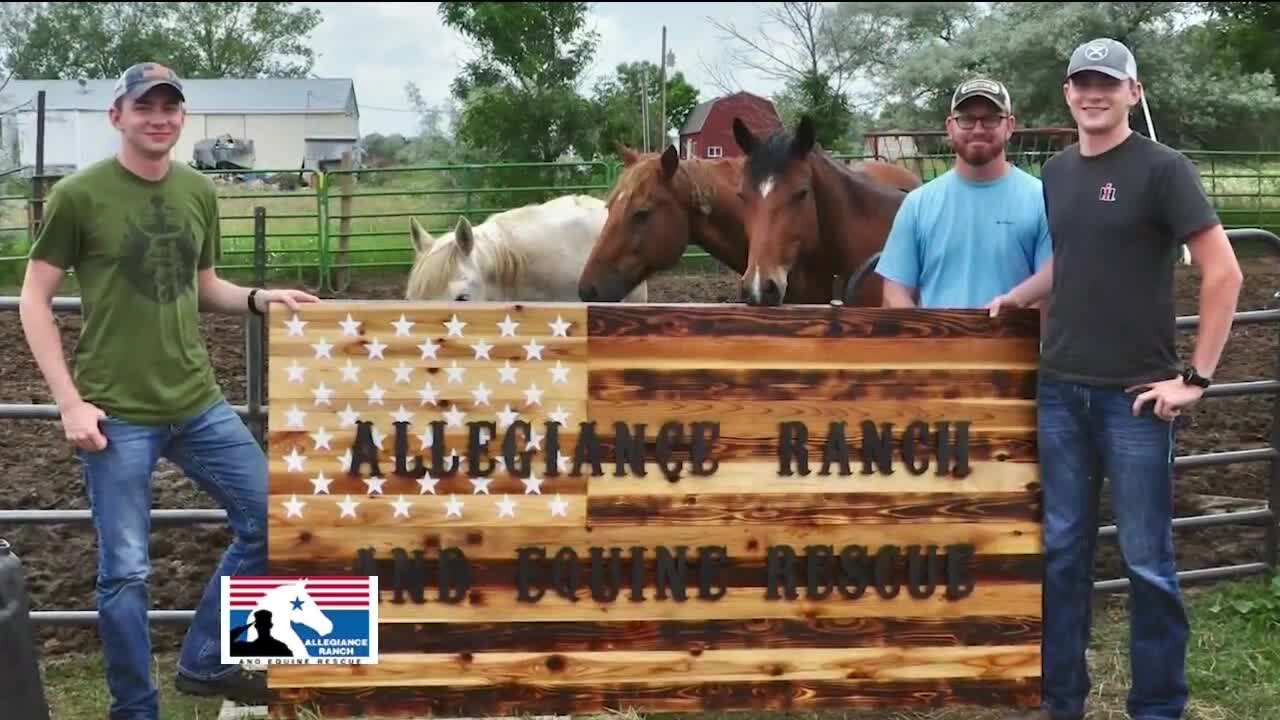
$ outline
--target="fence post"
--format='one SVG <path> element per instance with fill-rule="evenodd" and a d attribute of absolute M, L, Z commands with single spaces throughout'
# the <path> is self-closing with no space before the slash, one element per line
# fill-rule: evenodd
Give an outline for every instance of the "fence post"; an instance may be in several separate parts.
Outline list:
<path fill-rule="evenodd" d="M 1273 457 L 1271 461 L 1271 470 L 1268 485 L 1267 506 L 1271 513 L 1271 517 L 1266 526 L 1264 553 L 1266 562 L 1274 572 L 1280 568 L 1280 457 Z M 1280 453 L 1280 393 L 1276 393 L 1273 400 L 1273 412 L 1270 444 L 1273 452 Z M 1280 380 L 1280 359 L 1277 360 L 1276 378 Z M 1280 327 L 1276 333 L 1280 337 Z"/>
<path fill-rule="evenodd" d="M 318 285 L 318 293 L 326 293 L 331 289 L 329 273 L 330 274 L 328 224 L 328 177 L 324 171 L 318 170 L 316 174 L 317 222 L 317 240 L 319 247 L 319 269 L 320 277 Z"/>
<path fill-rule="evenodd" d="M 264 382 L 263 378 L 265 331 L 263 319 L 255 314 L 249 314 L 246 326 L 246 389 L 249 426 L 259 443 L 265 445 L 265 419 L 260 417 L 263 402 Z M 266 211 L 264 206 L 254 206 L 254 250 L 253 259 L 255 287 L 264 287 L 266 278 Z"/>
<path fill-rule="evenodd" d="M 340 168 L 341 172 L 338 182 L 341 191 L 340 200 L 340 215 L 338 232 L 339 240 L 337 265 L 345 266 L 334 270 L 333 288 L 335 292 L 344 292 L 349 287 L 351 276 L 351 269 L 345 265 L 350 262 L 348 253 L 350 238 L 354 183 L 352 152 L 347 151 L 342 153 Z"/>

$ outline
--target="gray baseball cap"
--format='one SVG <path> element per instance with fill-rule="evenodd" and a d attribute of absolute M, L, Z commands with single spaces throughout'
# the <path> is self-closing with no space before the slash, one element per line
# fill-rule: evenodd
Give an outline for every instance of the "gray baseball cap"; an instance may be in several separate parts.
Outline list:
<path fill-rule="evenodd" d="M 1130 79 L 1137 81 L 1137 67 L 1135 57 L 1124 44 L 1109 38 L 1098 38 L 1078 46 L 1072 54 L 1067 71 L 1068 78 L 1077 73 L 1085 71 L 1096 71 L 1121 80 Z"/>

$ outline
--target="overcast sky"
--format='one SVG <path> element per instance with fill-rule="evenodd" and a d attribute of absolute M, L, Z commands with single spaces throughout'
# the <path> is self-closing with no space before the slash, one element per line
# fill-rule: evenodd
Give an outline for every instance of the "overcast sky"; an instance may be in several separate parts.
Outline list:
<path fill-rule="evenodd" d="M 361 111 L 359 133 L 414 133 L 417 118 L 409 111 L 404 89 L 407 82 L 416 81 L 428 102 L 437 103 L 447 99 L 449 84 L 471 52 L 461 36 L 441 24 L 435 3 L 305 3 L 320 8 L 326 18 L 311 36 L 318 55 L 314 71 L 321 77 L 352 77 Z M 600 38 L 588 88 L 619 63 L 642 60 L 658 63 L 662 25 L 667 25 L 667 45 L 675 54 L 675 65 L 707 100 L 719 93 L 701 63 L 723 64 L 725 47 L 719 30 L 707 20 L 707 16 L 748 30 L 758 27 L 762 16 L 756 3 L 689 3 L 680 8 L 674 3 L 653 3 L 644 8 L 637 3 L 596 3 L 590 19 Z M 779 83 L 748 72 L 735 72 L 742 88 L 767 97 L 781 88 Z"/>

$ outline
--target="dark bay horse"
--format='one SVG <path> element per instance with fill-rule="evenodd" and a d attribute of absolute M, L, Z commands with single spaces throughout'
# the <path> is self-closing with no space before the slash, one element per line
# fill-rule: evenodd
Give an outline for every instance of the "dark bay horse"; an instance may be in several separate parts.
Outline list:
<path fill-rule="evenodd" d="M 642 155 L 624 146 L 619 148 L 625 168 L 606 201 L 608 216 L 600 236 L 584 266 L 579 281 L 579 299 L 589 302 L 616 302 L 651 275 L 676 266 L 690 243 L 703 247 L 713 257 L 741 275 L 747 264 L 747 246 L 742 207 L 737 191 L 743 163 L 742 157 L 721 160 L 681 159 L 673 145 L 664 152 Z"/>
<path fill-rule="evenodd" d="M 720 160 L 680 159 L 676 147 L 670 147 L 663 153 L 641 154 L 625 146 L 618 147 L 625 167 L 607 200 L 608 218 L 600 237 L 583 268 L 579 283 L 579 299 L 590 302 L 615 302 L 656 273 L 675 267 L 690 244 L 696 245 L 741 276 L 746 270 L 749 247 L 739 191 L 745 159 L 731 158 Z M 920 185 L 920 179 L 898 166 L 877 161 L 861 162 L 854 170 L 905 192 Z"/>
<path fill-rule="evenodd" d="M 742 299 L 752 305 L 774 305 L 784 303 L 826 303 L 833 297 L 833 287 L 842 289 L 850 276 L 864 277 L 851 301 L 855 305 L 876 306 L 882 305 L 882 282 L 867 268 L 883 247 L 905 192 L 841 165 L 815 146 L 815 130 L 812 119 L 805 115 L 793 135 L 779 131 L 762 140 L 757 138 L 743 122 L 734 118 L 734 137 L 748 159 L 739 184 L 749 242 L 747 268 L 742 275 L 740 289 Z"/>

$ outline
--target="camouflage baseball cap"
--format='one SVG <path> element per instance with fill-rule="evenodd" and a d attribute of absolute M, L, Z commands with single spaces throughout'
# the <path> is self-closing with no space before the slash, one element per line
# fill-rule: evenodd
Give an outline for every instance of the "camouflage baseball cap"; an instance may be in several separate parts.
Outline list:
<path fill-rule="evenodd" d="M 146 62 L 133 65 L 122 74 L 115 85 L 113 96 L 113 103 L 124 97 L 135 99 L 155 87 L 162 85 L 168 85 L 176 90 L 181 99 L 185 100 L 181 81 L 175 72 L 168 67 L 152 62 Z"/>
<path fill-rule="evenodd" d="M 952 112 L 963 102 L 974 97 L 982 97 L 992 102 L 1004 113 L 1012 113 L 1012 104 L 1010 95 L 1004 84 L 990 79 L 980 77 L 967 80 L 959 85 L 954 92 L 951 103 Z"/>

